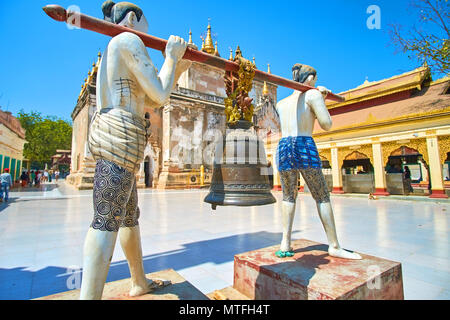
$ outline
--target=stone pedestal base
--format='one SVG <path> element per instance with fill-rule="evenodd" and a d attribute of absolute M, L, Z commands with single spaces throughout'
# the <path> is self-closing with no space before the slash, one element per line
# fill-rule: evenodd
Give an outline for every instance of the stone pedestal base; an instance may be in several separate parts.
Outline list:
<path fill-rule="evenodd" d="M 447 199 L 449 198 L 445 191 L 446 190 L 432 190 L 432 194 L 428 197 L 430 198 L 435 199 Z"/>
<path fill-rule="evenodd" d="M 374 193 L 372 194 L 375 196 L 388 196 L 390 195 L 386 188 L 376 188 Z"/>
<path fill-rule="evenodd" d="M 168 189 L 195 189 L 206 188 L 210 187 L 211 179 L 209 176 L 205 175 L 205 181 L 204 185 L 201 185 L 201 174 L 199 170 L 194 171 L 182 172 L 175 172 L 163 170 L 159 177 L 157 189 L 161 190 Z"/>
<path fill-rule="evenodd" d="M 333 187 L 332 192 L 334 194 L 343 194 L 345 193 L 343 189 L 343 187 Z"/>
<path fill-rule="evenodd" d="M 95 172 L 91 172 L 93 173 L 73 173 L 66 177 L 66 182 L 73 187 L 74 187 L 79 190 L 91 190 L 93 189 L 93 185 Z"/>
<path fill-rule="evenodd" d="M 234 275 L 234 284 L 233 288 L 253 300 L 400 300 L 404 300 L 401 263 L 361 254 L 364 260 L 345 260 L 328 256 L 328 246 L 307 240 L 299 240 L 292 243 L 296 255 L 291 258 L 282 259 L 275 256 L 275 252 L 280 248 L 276 246 L 241 254 L 235 256 Z"/>
<path fill-rule="evenodd" d="M 210 299 L 188 282 L 176 272 L 171 269 L 146 275 L 148 279 L 160 279 L 169 280 L 173 283 L 166 287 L 154 291 L 148 294 L 138 297 L 131 297 L 128 295 L 131 285 L 130 279 L 121 280 L 105 284 L 102 300 L 208 300 Z M 74 290 L 37 299 L 35 300 L 79 300 L 79 290 Z"/>

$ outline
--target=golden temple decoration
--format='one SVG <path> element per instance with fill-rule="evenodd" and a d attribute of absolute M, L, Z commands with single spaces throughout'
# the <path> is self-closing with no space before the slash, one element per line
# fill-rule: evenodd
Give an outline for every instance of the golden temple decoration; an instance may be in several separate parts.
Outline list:
<path fill-rule="evenodd" d="M 344 161 L 346 156 L 353 152 L 353 150 L 351 150 L 347 147 L 343 148 L 338 148 L 338 158 L 339 168 L 340 170 L 343 166 Z"/>
<path fill-rule="evenodd" d="M 344 162 L 349 156 L 354 154 L 355 152 L 369 159 L 372 165 L 374 165 L 373 153 L 372 149 L 372 145 L 363 145 L 361 146 L 356 148 L 352 148 L 348 147 L 344 148 L 343 149 L 339 148 L 338 155 L 338 159 L 341 169 L 343 166 Z"/>
<path fill-rule="evenodd" d="M 218 51 L 218 43 L 216 40 L 215 45 L 215 50 L 214 55 L 220 57 L 220 55 Z"/>
<path fill-rule="evenodd" d="M 205 48 L 205 41 L 203 37 L 199 37 L 202 39 L 202 44 L 201 51 L 206 51 L 204 50 Z"/>
<path fill-rule="evenodd" d="M 239 120 L 245 120 L 251 122 L 253 121 L 253 117 L 254 107 L 252 103 L 253 99 L 248 96 L 249 93 L 252 89 L 256 66 L 248 60 L 243 58 L 240 48 L 238 47 L 234 60 L 240 67 L 238 72 L 226 72 L 224 79 L 226 87 L 227 97 L 225 100 L 225 112 L 227 119 L 227 123 L 232 125 L 236 124 Z"/>
<path fill-rule="evenodd" d="M 399 143 L 396 141 L 384 142 L 382 144 L 383 166 L 386 166 L 392 153 L 397 150 L 404 146 L 414 149 L 422 155 L 426 163 L 429 164 L 429 160 L 426 142 L 426 139 L 413 139 L 415 140 L 410 140 L 407 144 Z"/>
<path fill-rule="evenodd" d="M 192 46 L 193 42 L 192 36 L 192 32 L 190 29 L 189 34 L 189 40 L 188 44 L 191 44 Z"/>
<path fill-rule="evenodd" d="M 235 55 L 235 56 L 234 60 L 235 62 L 238 57 L 242 58 L 243 56 L 242 57 L 242 52 L 240 48 L 240 46 L 238 46 L 236 50 Z"/>
<path fill-rule="evenodd" d="M 439 148 L 441 164 L 444 164 L 446 159 L 447 159 L 447 153 L 449 153 L 450 151 L 450 136 L 439 136 L 438 139 Z"/>
<path fill-rule="evenodd" d="M 412 148 L 418 151 L 423 157 L 425 161 L 428 165 L 430 164 L 428 155 L 428 151 L 426 139 L 413 139 L 415 140 L 411 140 L 407 145 L 407 147 Z"/>
<path fill-rule="evenodd" d="M 214 54 L 215 52 L 215 48 L 213 42 L 211 30 L 211 25 L 212 24 L 208 23 L 207 34 L 206 39 L 201 39 L 205 41 L 204 42 L 202 45 L 202 47 L 201 51 L 211 54 Z"/>
<path fill-rule="evenodd" d="M 360 147 L 360 148 L 355 151 L 357 151 L 365 155 L 370 159 L 372 166 L 374 166 L 373 149 L 371 144 L 369 145 L 364 145 Z"/>
<path fill-rule="evenodd" d="M 233 55 L 233 51 L 230 47 L 230 55 L 229 60 L 232 61 L 234 60 Z"/>
<path fill-rule="evenodd" d="M 331 149 L 320 149 L 319 152 L 320 157 L 324 159 L 330 163 L 331 166 L 332 160 Z"/>
<path fill-rule="evenodd" d="M 262 91 L 263 95 L 264 96 L 268 96 L 269 94 L 268 86 L 266 81 L 264 81 L 263 92 Z M 270 70 L 270 64 L 268 64 L 268 71 L 269 75 L 271 73 Z"/>
<path fill-rule="evenodd" d="M 264 81 L 263 91 L 262 92 L 263 96 L 268 96 L 269 94 L 268 85 L 267 87 L 267 83 L 268 82 Z"/>

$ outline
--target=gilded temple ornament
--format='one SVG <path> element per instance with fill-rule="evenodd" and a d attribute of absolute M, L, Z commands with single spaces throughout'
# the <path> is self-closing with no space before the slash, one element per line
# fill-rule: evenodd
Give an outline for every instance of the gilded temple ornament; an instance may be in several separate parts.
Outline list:
<path fill-rule="evenodd" d="M 253 119 L 254 105 L 252 104 L 253 99 L 248 96 L 249 93 L 252 89 L 256 66 L 248 60 L 242 57 L 242 52 L 238 46 L 234 60 L 240 67 L 238 72 L 226 72 L 224 79 L 226 87 L 227 97 L 225 100 L 225 112 L 227 119 L 227 124 L 234 126 L 239 120 L 244 120 L 252 123 Z"/>

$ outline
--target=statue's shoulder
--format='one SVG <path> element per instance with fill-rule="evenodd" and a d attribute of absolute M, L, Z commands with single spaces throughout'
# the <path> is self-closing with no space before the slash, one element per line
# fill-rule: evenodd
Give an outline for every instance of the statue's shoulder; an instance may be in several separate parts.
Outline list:
<path fill-rule="evenodd" d="M 124 32 L 114 37 L 113 37 L 109 44 L 110 49 L 111 48 L 126 49 L 130 49 L 134 47 L 145 47 L 145 46 L 142 40 L 136 34 L 129 32 Z"/>
<path fill-rule="evenodd" d="M 307 91 L 306 90 L 305 96 L 305 100 L 307 103 L 314 102 L 314 101 L 317 102 L 319 98 L 320 99 L 324 100 L 323 99 L 322 93 L 316 88 L 312 89 L 311 89 Z"/>
<path fill-rule="evenodd" d="M 321 92 L 316 88 L 312 89 L 311 89 L 307 91 L 306 92 L 305 94 L 307 99 L 308 98 L 310 97 L 313 98 L 320 96 L 322 96 Z"/>

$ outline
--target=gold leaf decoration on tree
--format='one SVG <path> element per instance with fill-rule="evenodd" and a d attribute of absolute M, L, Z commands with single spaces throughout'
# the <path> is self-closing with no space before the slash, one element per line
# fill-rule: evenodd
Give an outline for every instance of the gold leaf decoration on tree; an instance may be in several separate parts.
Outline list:
<path fill-rule="evenodd" d="M 227 119 L 227 123 L 232 125 L 236 124 L 239 120 L 244 120 L 252 122 L 253 118 L 254 107 L 252 103 L 253 99 L 248 96 L 249 93 L 252 89 L 256 66 L 248 60 L 243 58 L 239 46 L 234 61 L 238 63 L 240 67 L 238 72 L 226 72 L 224 79 L 226 89 L 227 97 L 225 100 L 225 112 Z"/>

